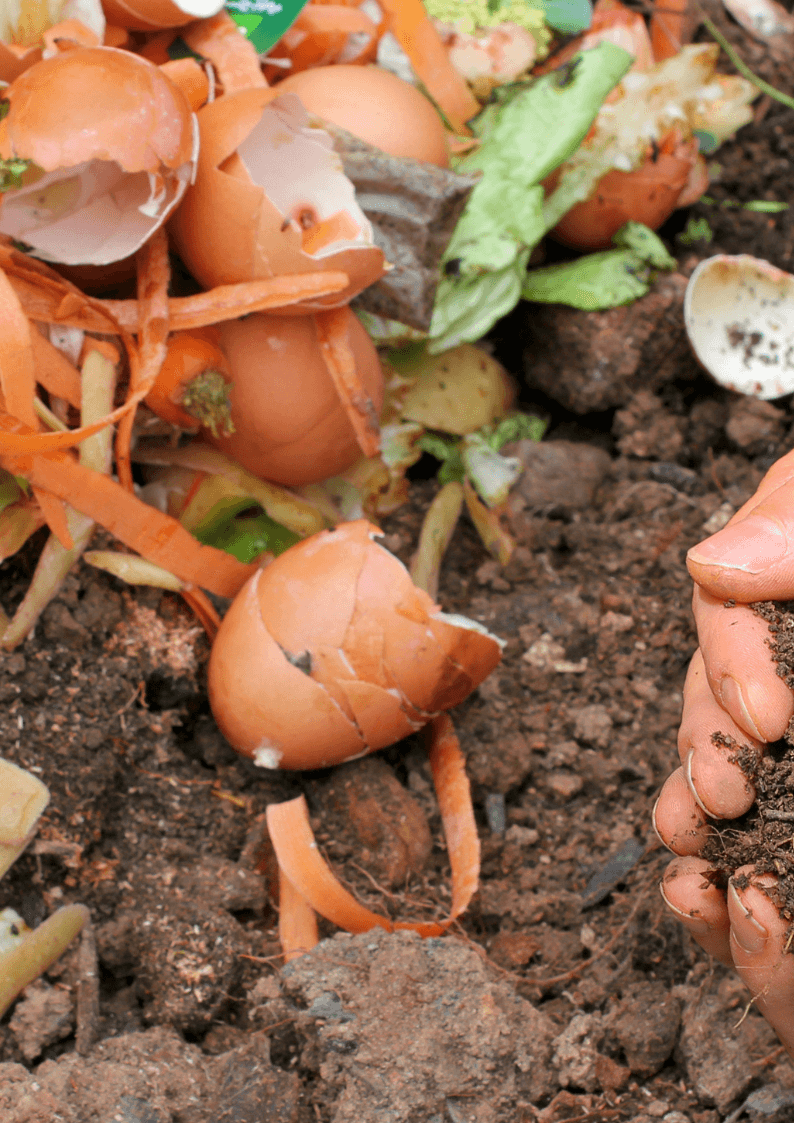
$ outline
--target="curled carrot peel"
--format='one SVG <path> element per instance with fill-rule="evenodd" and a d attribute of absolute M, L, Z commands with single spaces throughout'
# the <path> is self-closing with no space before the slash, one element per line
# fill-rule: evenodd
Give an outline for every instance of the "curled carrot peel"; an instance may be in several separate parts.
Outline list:
<path fill-rule="evenodd" d="M 281 879 L 289 884 L 287 896 L 282 894 L 280 924 L 285 953 L 291 957 L 298 955 L 310 936 L 305 911 L 307 906 L 347 931 L 359 934 L 377 926 L 390 931 L 408 929 L 426 937 L 442 935 L 453 921 L 465 910 L 478 886 L 480 850 L 464 759 L 452 722 L 446 713 L 431 720 L 425 731 L 429 741 L 429 759 L 442 818 L 452 872 L 452 907 L 448 917 L 438 922 L 415 922 L 393 921 L 364 907 L 342 886 L 320 854 L 309 822 L 308 811 L 304 796 L 267 807 L 267 826 L 278 861 Z"/>
<path fill-rule="evenodd" d="M 363 63 L 375 57 L 378 43 L 384 29 L 356 7 L 342 4 L 325 4 L 311 3 L 304 8 L 292 26 L 279 43 L 278 54 L 287 56 L 292 64 L 290 74 L 313 67 L 331 64 L 338 61 L 349 40 L 351 34 L 366 34 L 369 38 L 355 56 L 345 58 L 346 64 Z"/>
<path fill-rule="evenodd" d="M 0 453 L 0 465 L 16 475 L 23 475 L 35 486 L 50 492 L 102 525 L 127 546 L 187 583 L 200 586 L 218 595 L 232 598 L 257 568 L 244 565 L 231 555 L 209 546 L 203 546 L 176 520 L 147 505 L 110 478 L 81 465 L 67 452 L 54 452 L 46 455 L 14 456 Z M 0 414 L 0 431 L 9 420 L 9 414 Z"/>
<path fill-rule="evenodd" d="M 153 385 L 165 359 L 169 324 L 168 289 L 170 274 L 167 234 L 162 226 L 137 254 L 136 263 L 138 278 L 138 323 L 137 328 L 140 364 L 131 362 L 128 404 L 130 408 L 120 420 L 117 431 L 116 448 L 116 465 L 120 483 L 129 491 L 133 491 L 130 450 L 134 421 L 142 383 L 148 383 L 147 394 Z"/>
<path fill-rule="evenodd" d="M 284 956 L 284 961 L 288 962 L 309 950 L 318 943 L 319 937 L 316 913 L 301 894 L 288 879 L 281 868 L 279 868 L 279 936 Z"/>
<path fill-rule="evenodd" d="M 255 48 L 241 33 L 241 28 L 223 11 L 214 16 L 194 22 L 182 30 L 181 37 L 192 50 L 212 63 L 225 94 L 245 89 L 267 86 Z"/>
<path fill-rule="evenodd" d="M 380 449 L 380 432 L 377 410 L 358 374 L 349 335 L 349 315 L 347 307 L 315 314 L 315 321 L 323 358 L 333 381 L 338 396 L 352 426 L 359 446 L 364 456 L 369 457 L 376 456 Z"/>
<path fill-rule="evenodd" d="M 288 275 L 222 286 L 188 297 L 169 298 L 169 323 L 172 331 L 196 329 L 233 319 L 255 311 L 275 312 L 342 291 L 350 282 L 346 273 L 331 271 Z M 82 300 L 65 305 L 65 290 L 43 289 L 29 279 L 9 271 L 9 279 L 29 319 L 108 334 L 116 334 L 121 329 L 129 333 L 138 332 L 138 302 L 134 300 Z"/>
<path fill-rule="evenodd" d="M 694 21 L 692 17 L 690 0 L 654 0 L 650 26 L 650 37 L 655 61 L 660 62 L 679 53 L 683 45 L 691 41 L 694 30 Z"/>
<path fill-rule="evenodd" d="M 38 429 L 39 423 L 34 407 L 36 381 L 31 326 L 6 275 L 0 271 L 0 388 L 7 409 L 24 424 L 34 430 Z M 49 494 L 42 494 L 34 485 L 33 492 L 45 519 L 58 540 L 65 548 L 70 549 L 73 543 L 63 503 Z"/>
<path fill-rule="evenodd" d="M 381 7 L 385 13 L 391 30 L 408 56 L 416 74 L 428 92 L 458 132 L 468 135 L 466 122 L 480 112 L 480 107 L 464 80 L 452 65 L 446 49 L 421 0 L 380 0 Z"/>

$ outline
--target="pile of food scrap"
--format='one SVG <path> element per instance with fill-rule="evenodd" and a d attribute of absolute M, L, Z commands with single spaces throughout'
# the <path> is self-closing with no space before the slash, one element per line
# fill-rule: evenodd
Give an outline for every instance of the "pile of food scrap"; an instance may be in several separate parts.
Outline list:
<path fill-rule="evenodd" d="M 507 563 L 515 545 L 500 515 L 522 465 L 500 451 L 509 440 L 542 438 L 544 422 L 515 409 L 515 386 L 478 340 L 521 299 L 603 309 L 632 301 L 673 261 L 652 230 L 709 184 L 704 156 L 751 118 L 752 83 L 716 72 L 717 46 L 691 43 L 688 15 L 661 5 L 649 22 L 617 1 L 522 4 L 393 0 L 295 5 L 289 22 L 280 6 L 198 0 L 40 0 L 4 17 L 0 54 L 0 383 L 0 558 L 10 558 L 43 526 L 50 530 L 24 600 L 2 627 L 7 651 L 20 644 L 81 559 L 129 583 L 170 589 L 183 597 L 210 637 L 209 695 L 217 723 L 233 747 L 266 768 L 319 768 L 362 756 L 424 728 L 447 838 L 454 887 L 446 920 L 399 925 L 358 905 L 319 856 L 302 799 L 270 806 L 267 823 L 279 866 L 280 932 L 286 957 L 317 942 L 316 912 L 353 932 L 405 926 L 438 935 L 465 909 L 478 885 L 478 840 L 461 753 L 447 711 L 477 687 L 500 660 L 500 640 L 465 618 L 444 614 L 434 600 L 444 552 L 464 508 L 495 560 Z M 410 575 L 377 541 L 376 521 L 406 502 L 409 468 L 425 454 L 437 458 L 441 488 L 427 512 Z M 561 264 L 542 265 L 545 235 L 589 253 Z M 117 549 L 89 549 L 99 528 L 115 538 Z"/>

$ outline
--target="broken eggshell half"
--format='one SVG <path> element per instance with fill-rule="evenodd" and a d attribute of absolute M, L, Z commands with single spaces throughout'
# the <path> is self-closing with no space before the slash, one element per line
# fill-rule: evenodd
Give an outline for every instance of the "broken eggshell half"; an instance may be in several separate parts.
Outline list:
<path fill-rule="evenodd" d="M 170 224 L 177 250 L 193 276 L 206 288 L 287 274 L 340 270 L 349 276 L 349 286 L 337 294 L 295 306 L 297 312 L 340 307 L 386 272 L 382 251 L 374 245 L 371 225 L 356 201 L 353 183 L 346 177 L 330 136 L 321 128 L 312 126 L 298 98 L 266 88 L 255 88 L 228 95 L 202 108 L 198 114 L 201 143 L 196 178 Z"/>
<path fill-rule="evenodd" d="M 16 185 L 5 190 L 0 207 L 0 232 L 29 245 L 35 255 L 45 260 L 70 265 L 105 265 L 130 256 L 153 234 L 179 202 L 194 172 L 198 141 L 195 118 L 183 93 L 152 63 L 123 49 L 101 47 L 74 49 L 32 66 L 3 93 L 10 106 L 0 125 L 0 158 L 16 164 Z"/>
<path fill-rule="evenodd" d="M 206 19 L 218 13 L 224 6 L 224 0 L 181 0 L 177 3 L 170 0 L 103 0 L 103 6 L 109 22 L 118 27 L 136 31 L 155 31 L 183 26 L 198 19 Z"/>
<path fill-rule="evenodd" d="M 766 261 L 747 255 L 717 255 L 702 261 L 692 274 L 685 293 L 684 310 L 686 331 L 698 360 L 719 384 L 734 391 L 767 401 L 794 392 L 794 276 L 778 269 Z"/>
<path fill-rule="evenodd" d="M 216 721 L 232 747 L 265 768 L 309 769 L 335 765 L 386 746 L 421 728 L 430 718 L 464 700 L 488 675 L 501 658 L 501 642 L 472 620 L 444 614 L 427 593 L 415 586 L 402 563 L 374 540 L 381 532 L 364 519 L 318 533 L 289 549 L 248 581 L 230 607 L 213 645 L 209 668 L 209 698 Z"/>

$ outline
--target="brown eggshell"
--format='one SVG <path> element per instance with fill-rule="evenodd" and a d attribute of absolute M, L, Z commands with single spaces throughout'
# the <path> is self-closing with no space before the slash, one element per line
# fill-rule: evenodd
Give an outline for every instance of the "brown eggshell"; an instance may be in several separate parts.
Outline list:
<path fill-rule="evenodd" d="M 0 42 L 0 81 L 12 83 L 20 74 L 42 59 L 42 46 L 28 47 L 20 47 L 14 44 Z"/>
<path fill-rule="evenodd" d="M 257 591 L 263 623 L 279 644 L 294 652 L 315 647 L 341 649 L 356 607 L 356 585 L 371 541 L 364 529 L 369 526 L 364 521 L 313 536 L 273 561 L 263 572 Z M 323 609 L 321 637 L 318 644 L 317 609 L 314 598 L 307 596 L 307 590 L 314 588 L 318 580 L 335 592 Z M 356 533 L 349 530 L 350 526 L 356 527 Z"/>
<path fill-rule="evenodd" d="M 340 680 L 339 685 L 346 695 L 363 738 L 371 751 L 386 747 L 417 731 L 426 722 L 411 720 L 404 708 L 397 690 L 358 680 Z"/>
<path fill-rule="evenodd" d="M 289 92 L 298 95 L 308 111 L 392 155 L 448 167 L 449 157 L 445 130 L 439 115 L 432 104 L 416 87 L 379 66 L 334 65 L 311 68 L 287 77 L 276 87 L 280 93 Z"/>
<path fill-rule="evenodd" d="M 364 752 L 366 746 L 353 725 L 322 686 L 290 662 L 263 624 L 259 604 L 258 585 L 264 575 L 261 571 L 250 579 L 235 599 L 223 620 L 212 649 L 208 677 L 209 698 L 214 715 L 223 734 L 236 750 L 266 767 L 320 768 Z"/>
<path fill-rule="evenodd" d="M 210 700 L 219 725 L 234 747 L 269 767 L 306 768 L 336 763 L 390 744 L 420 727 L 440 709 L 440 697 L 462 697 L 461 688 L 452 688 L 456 676 L 470 692 L 498 662 L 499 644 L 495 638 L 476 633 L 483 642 L 481 665 L 474 665 L 470 630 L 447 618 L 438 629 L 443 646 L 464 656 L 470 664 L 465 672 L 447 656 L 432 632 L 437 608 L 424 592 L 414 587 L 403 565 L 373 540 L 379 532 L 364 519 L 313 536 L 282 554 L 245 587 L 224 619 L 210 660 Z M 306 693 L 313 687 L 322 692 L 324 703 L 319 717 Z M 357 724 L 361 739 L 348 739 L 340 722 Z M 455 643 L 453 634 L 457 629 L 468 634 Z"/>
<path fill-rule="evenodd" d="M 197 19 L 208 18 L 223 9 L 223 0 L 186 0 L 180 5 L 167 0 L 117 0 L 103 0 L 103 5 L 108 21 L 113 25 L 135 31 L 152 31 L 183 26 Z"/>
<path fill-rule="evenodd" d="M 164 167 L 172 169 L 188 163 L 193 157 L 194 141 L 191 109 L 183 95 L 154 65 L 132 53 L 108 47 L 79 48 L 42 61 L 25 71 L 3 94 L 11 107 L 0 125 L 0 156 L 7 159 L 14 157 L 30 160 L 47 172 L 70 168 L 92 160 L 115 161 L 127 172 L 158 172 Z"/>
<path fill-rule="evenodd" d="M 243 319 L 219 325 L 221 345 L 227 357 L 233 380 L 230 396 L 231 416 L 236 431 L 229 437 L 206 438 L 256 476 L 292 487 L 326 479 L 348 469 L 361 455 L 353 428 L 342 406 L 322 354 L 313 317 L 275 316 L 255 313 Z M 350 339 L 357 370 L 378 412 L 382 406 L 384 392 L 382 370 L 376 349 L 355 315 L 348 311 Z"/>
<path fill-rule="evenodd" d="M 677 207 L 697 159 L 697 140 L 685 142 L 670 142 L 671 151 L 660 151 L 656 157 L 650 154 L 640 168 L 630 172 L 613 169 L 601 178 L 593 195 L 570 210 L 553 230 L 554 237 L 564 244 L 583 250 L 597 250 L 610 248 L 614 234 L 628 221 L 641 222 L 656 231 Z"/>
<path fill-rule="evenodd" d="M 285 180 L 294 196 L 294 206 L 281 210 L 267 197 L 264 188 L 254 183 L 236 152 L 259 125 L 267 106 L 279 95 L 277 90 L 258 88 L 227 95 L 203 107 L 197 114 L 201 141 L 196 177 L 172 220 L 171 230 L 178 252 L 193 275 L 206 288 L 285 274 L 337 269 L 348 274 L 351 283 L 343 292 L 301 305 L 302 310 L 340 307 L 385 272 L 383 253 L 371 242 L 371 229 L 362 212 L 361 227 L 367 239 L 354 246 L 342 242 L 339 251 L 307 253 L 303 248 L 304 234 L 289 212 L 301 206 L 312 184 L 290 171 L 289 162 L 284 163 L 285 147 L 278 158 L 284 168 Z M 328 169 L 339 170 L 338 158 L 329 152 Z"/>

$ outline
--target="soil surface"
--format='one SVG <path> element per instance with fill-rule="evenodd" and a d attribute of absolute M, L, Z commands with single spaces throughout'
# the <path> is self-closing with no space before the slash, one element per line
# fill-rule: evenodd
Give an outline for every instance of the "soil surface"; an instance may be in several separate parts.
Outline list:
<path fill-rule="evenodd" d="M 33 843 L 0 884 L 0 899 L 34 925 L 64 902 L 82 901 L 92 909 L 93 932 L 32 987 L 0 1023 L 0 1117 L 6 1123 L 348 1123 L 561 1123 L 580 1119 L 675 1123 L 779 1123 L 794 1118 L 794 1070 L 737 979 L 705 957 L 664 909 L 657 887 L 668 858 L 650 829 L 650 809 L 674 766 L 683 677 L 695 646 L 684 552 L 723 524 L 754 490 L 767 467 L 794 444 L 792 401 L 759 403 L 716 388 L 695 365 L 683 333 L 681 305 L 687 277 L 699 259 L 719 251 L 754 253 L 794 271 L 794 209 L 771 215 L 739 210 L 734 203 L 791 199 L 792 111 L 764 101 L 753 124 L 720 150 L 713 200 L 691 212 L 710 223 L 715 240 L 690 243 L 681 214 L 663 231 L 681 266 L 635 306 L 597 314 L 523 305 L 493 332 L 493 348 L 522 382 L 522 402 L 551 419 L 544 444 L 516 447 L 527 468 L 509 506 L 518 549 L 505 570 L 488 556 L 470 524 L 460 524 L 443 567 L 439 597 L 445 609 L 475 617 L 506 641 L 502 665 L 453 716 L 466 755 L 482 842 L 482 886 L 469 911 L 443 940 L 377 931 L 353 937 L 330 930 L 315 951 L 281 968 L 264 812 L 268 803 L 305 792 L 319 844 L 343 882 L 369 907 L 401 919 L 442 917 L 450 907 L 448 867 L 425 752 L 418 738 L 339 769 L 300 775 L 263 772 L 229 750 L 209 714 L 204 683 L 208 647 L 192 616 L 173 595 L 130 590 L 85 565 L 72 575 L 29 641 L 0 657 L 0 743 L 5 756 L 43 777 L 52 800 Z M 417 479 L 410 503 L 385 523 L 386 545 L 407 562 L 436 483 Z M 35 563 L 35 544 L 0 567 L 0 600 L 8 612 L 19 603 Z M 728 33 L 749 64 L 792 93 L 792 78 L 734 25 Z M 90 992 L 92 954 L 99 966 L 98 1005 Z"/>

